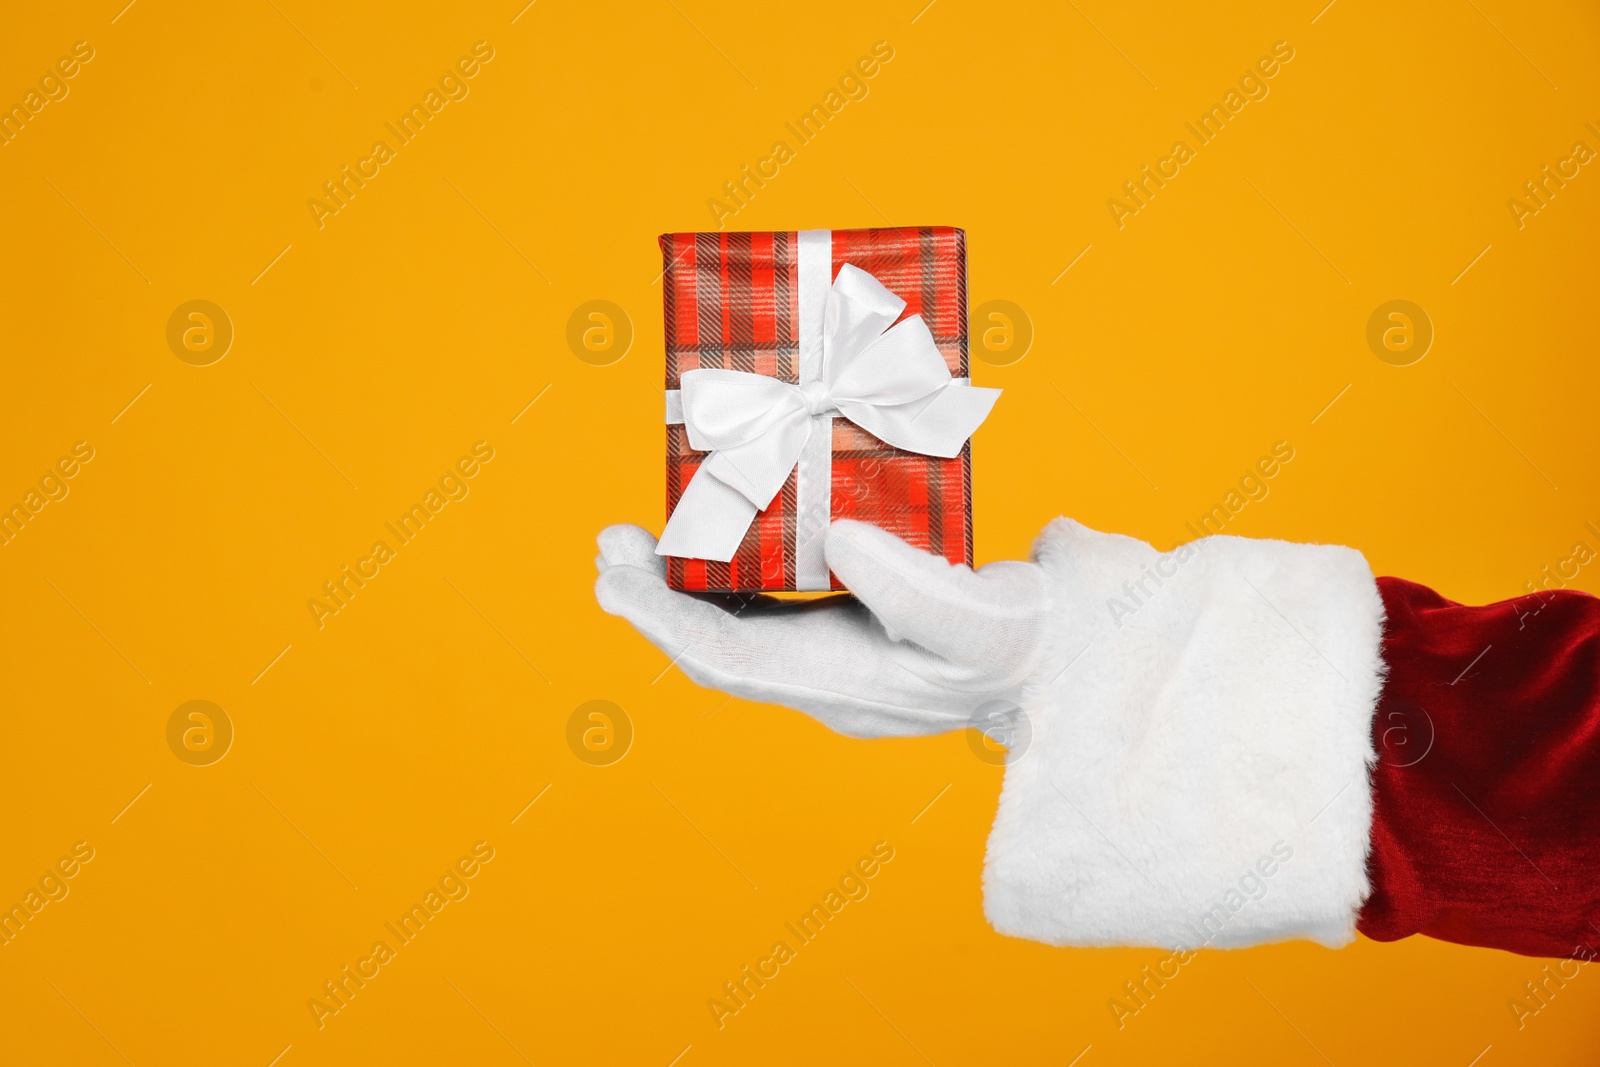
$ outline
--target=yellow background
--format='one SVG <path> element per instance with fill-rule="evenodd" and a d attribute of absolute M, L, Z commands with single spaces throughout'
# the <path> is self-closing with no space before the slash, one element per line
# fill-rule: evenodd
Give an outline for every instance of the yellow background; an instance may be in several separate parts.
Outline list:
<path fill-rule="evenodd" d="M 798 715 L 700 690 L 591 596 L 593 534 L 608 522 L 663 520 L 659 231 L 712 228 L 706 203 L 882 39 L 895 58 L 733 221 L 748 229 L 942 223 L 967 228 L 972 301 L 1013 300 L 1037 330 L 1027 358 L 974 376 L 1007 392 L 974 444 L 979 561 L 1018 556 L 1056 513 L 1170 546 L 1278 439 L 1297 454 L 1228 532 L 1357 545 L 1374 565 L 1473 603 L 1515 595 L 1599 524 L 1593 310 L 1600 176 L 1590 164 L 1519 231 L 1505 202 L 1600 123 L 1592 5 L 1471 2 L 1181 5 L 926 3 L 765 5 L 708 0 L 360 5 L 102 0 L 11 9 L 0 42 L 0 102 L 18 101 L 80 39 L 97 55 L 0 155 L 7 230 L 0 283 L 0 501 L 15 503 L 80 439 L 97 455 L 0 555 L 5 693 L 1 901 L 16 902 L 80 839 L 97 855 L 0 955 L 6 1062 L 299 1065 L 366 1063 L 1070 1063 L 1206 1062 L 1592 1063 L 1600 1042 L 1600 972 L 1587 968 L 1519 1031 L 1508 1005 L 1541 962 L 1427 941 L 1204 953 L 1119 1032 L 1106 1003 L 1159 952 L 1058 950 L 997 936 L 981 918 L 980 865 L 1001 776 L 958 735 L 861 744 Z M 720 1032 L 705 1004 L 880 839 L 897 850 L 870 890 Z M 306 1004 L 478 840 L 497 850 L 472 887 L 319 1031 Z M 422 535 L 319 631 L 305 604 L 480 439 L 497 455 Z M 1296 57 L 1144 210 L 1118 230 L 1105 203 L 1282 39 Z M 320 231 L 306 205 L 480 39 L 496 52 L 456 101 Z M 1364 342 L 1368 314 L 1394 297 L 1419 303 L 1437 329 L 1431 352 L 1409 368 L 1380 363 Z M 593 768 L 567 749 L 567 716 L 591 698 L 624 707 L 637 736 L 621 763 Z M 167 349 L 167 316 L 196 297 L 225 308 L 237 337 L 220 363 L 191 367 Z M 167 717 L 191 698 L 225 708 L 237 737 L 220 763 L 189 767 L 166 746 Z M 625 359 L 597 368 L 567 349 L 567 316 L 591 298 L 625 307 L 636 333 Z"/>

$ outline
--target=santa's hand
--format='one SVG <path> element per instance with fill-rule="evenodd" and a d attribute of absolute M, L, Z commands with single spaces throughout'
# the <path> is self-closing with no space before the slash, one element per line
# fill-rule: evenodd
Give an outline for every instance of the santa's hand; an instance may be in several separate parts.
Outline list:
<path fill-rule="evenodd" d="M 806 712 L 843 734 L 861 737 L 937 733 L 967 725 L 975 711 L 991 700 L 1016 697 L 1040 661 L 1048 599 L 1044 574 L 1035 563 L 1001 562 L 974 571 L 912 548 L 891 534 L 864 523 L 839 520 L 828 530 L 825 548 L 828 566 L 855 595 L 789 602 L 763 596 L 711 596 L 674 591 L 665 586 L 665 560 L 655 554 L 655 538 L 638 526 L 612 526 L 600 534 L 596 594 L 604 610 L 627 618 L 695 681 L 747 699 L 780 704 Z"/>
<path fill-rule="evenodd" d="M 912 548 L 878 528 L 840 521 L 827 532 L 826 563 L 855 595 L 806 602 L 682 593 L 668 589 L 653 537 L 637 527 L 615 526 L 602 533 L 597 596 L 606 611 L 625 616 L 695 680 L 742 697 L 796 707 L 849 735 L 927 734 L 968 725 L 988 701 L 1005 700 L 1027 724 L 1011 754 L 984 872 L 985 912 L 999 931 L 1059 944 L 1188 946 L 1249 944 L 1303 936 L 1336 945 L 1350 940 L 1367 881 L 1372 716 L 1381 685 L 1382 604 L 1366 561 L 1352 549 L 1217 536 L 1163 554 L 1135 538 L 1101 533 L 1062 518 L 1045 529 L 1029 562 L 994 563 L 973 572 Z"/>

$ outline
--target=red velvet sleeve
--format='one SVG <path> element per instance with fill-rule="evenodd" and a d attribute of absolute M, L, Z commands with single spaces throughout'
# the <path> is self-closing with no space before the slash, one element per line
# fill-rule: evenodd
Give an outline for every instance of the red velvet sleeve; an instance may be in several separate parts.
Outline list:
<path fill-rule="evenodd" d="M 1383 942 L 1415 934 L 1538 956 L 1592 957 L 1600 943 L 1600 599 L 1579 592 L 1551 591 L 1477 608 L 1457 604 L 1416 583 L 1388 577 L 1377 579 L 1387 613 L 1383 650 L 1389 673 L 1374 719 L 1374 740 L 1379 759 L 1373 773 L 1374 812 L 1368 868 L 1373 888 L 1357 922 L 1362 934 Z"/>

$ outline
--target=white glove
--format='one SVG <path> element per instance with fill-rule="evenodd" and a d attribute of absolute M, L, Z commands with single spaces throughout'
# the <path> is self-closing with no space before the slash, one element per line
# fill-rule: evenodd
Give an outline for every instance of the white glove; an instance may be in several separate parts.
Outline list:
<path fill-rule="evenodd" d="M 781 704 L 810 714 L 840 733 L 855 737 L 932 734 L 963 727 L 977 708 L 995 699 L 1015 698 L 1039 659 L 1048 600 L 1041 568 L 1031 563 L 1000 562 L 975 571 L 914 549 L 882 529 L 860 522 L 839 520 L 826 533 L 827 566 L 855 593 L 802 602 L 762 596 L 686 594 L 666 588 L 664 558 L 654 554 L 656 539 L 638 526 L 612 526 L 599 536 L 597 596 L 604 610 L 627 618 L 695 681 L 750 700 Z"/>
<path fill-rule="evenodd" d="M 966 726 L 989 701 L 1015 701 L 1028 745 L 1008 766 L 984 875 L 986 914 L 999 931 L 1058 944 L 1242 945 L 1304 936 L 1333 946 L 1353 939 L 1356 915 L 1368 891 L 1365 859 L 1372 806 L 1366 775 L 1374 755 L 1369 728 L 1381 686 L 1382 603 L 1364 558 L 1347 548 L 1213 536 L 1163 555 L 1136 538 L 1098 533 L 1064 518 L 1047 527 L 1030 562 L 996 562 L 975 571 L 913 549 L 883 530 L 851 520 L 833 523 L 825 544 L 827 564 L 855 595 L 807 601 L 681 593 L 668 589 L 653 537 L 638 527 L 614 526 L 601 533 L 597 597 L 605 611 L 624 616 L 696 681 L 745 698 L 792 706 L 853 737 L 924 734 Z"/>

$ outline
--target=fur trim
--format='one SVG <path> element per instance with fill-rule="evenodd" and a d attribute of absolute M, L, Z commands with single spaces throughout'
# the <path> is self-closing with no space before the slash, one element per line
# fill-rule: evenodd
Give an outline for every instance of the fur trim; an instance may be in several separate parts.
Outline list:
<path fill-rule="evenodd" d="M 1370 724 L 1382 686 L 1382 602 L 1366 560 L 1352 549 L 1217 535 L 1161 555 L 1144 542 L 1057 519 L 1034 547 L 1053 596 L 1046 671 L 1027 687 L 1021 703 L 1033 729 L 1030 747 L 1008 767 L 985 866 L 985 911 L 1001 933 L 1062 945 L 1241 946 L 1305 937 L 1334 948 L 1352 940 L 1358 911 L 1369 892 L 1366 865 L 1372 810 L 1368 773 L 1375 759 Z"/>

